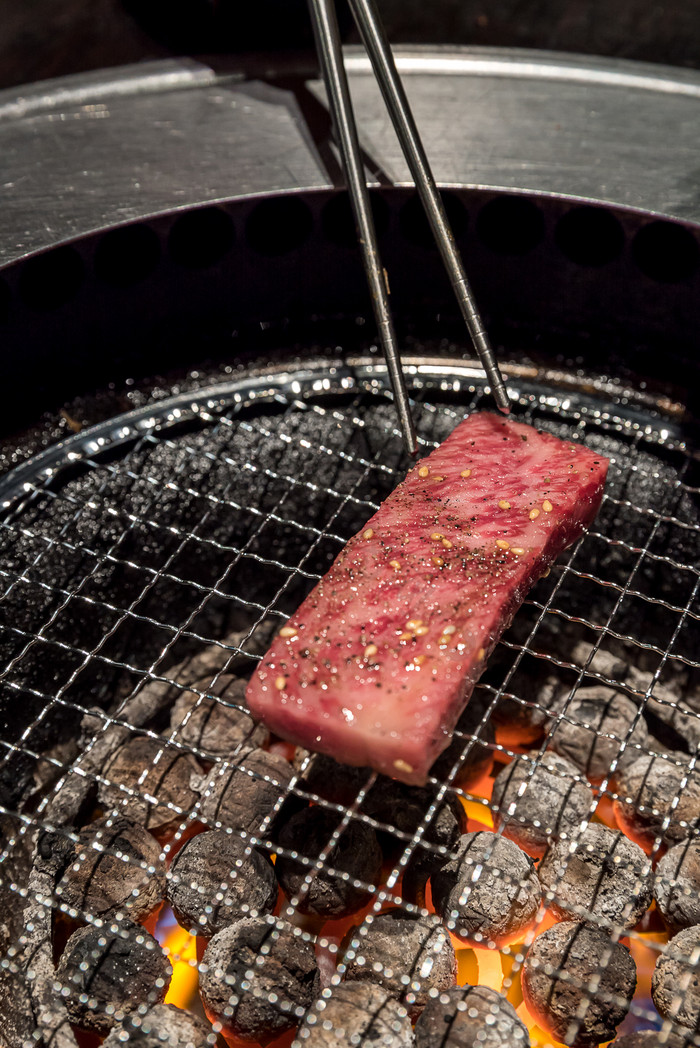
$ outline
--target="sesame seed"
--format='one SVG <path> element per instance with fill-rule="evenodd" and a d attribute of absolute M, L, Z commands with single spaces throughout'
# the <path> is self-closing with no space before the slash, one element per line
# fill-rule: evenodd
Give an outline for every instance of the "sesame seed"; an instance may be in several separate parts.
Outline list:
<path fill-rule="evenodd" d="M 542 505 L 542 509 L 546 512 L 548 513 L 552 511 L 553 510 L 553 506 L 552 504 L 549 500 L 545 500 Z"/>
<path fill-rule="evenodd" d="M 520 547 L 511 547 L 511 552 L 517 555 L 520 555 L 525 553 L 525 549 Z"/>
<path fill-rule="evenodd" d="M 437 482 L 440 482 L 445 480 L 444 476 L 439 476 L 437 475 L 432 478 Z"/>
<path fill-rule="evenodd" d="M 287 638 L 295 636 L 297 633 L 297 628 L 289 626 L 285 626 L 280 629 L 279 634 L 282 637 Z"/>
<path fill-rule="evenodd" d="M 443 635 L 450 636 L 456 632 L 457 628 L 454 624 L 449 624 L 443 628 Z"/>
<path fill-rule="evenodd" d="M 443 537 L 442 542 L 442 546 L 447 549 L 448 549 L 452 548 L 453 544 L 449 539 Z"/>
<path fill-rule="evenodd" d="M 438 643 L 440 647 L 447 647 L 450 641 L 450 638 L 444 635 L 439 638 Z"/>
<path fill-rule="evenodd" d="M 400 641 L 405 643 L 413 639 L 413 635 L 408 632 L 402 632 L 399 638 Z"/>
<path fill-rule="evenodd" d="M 540 510 L 538 508 L 534 508 L 529 512 L 529 517 L 531 520 L 535 520 L 540 514 Z"/>
<path fill-rule="evenodd" d="M 396 759 L 393 763 L 394 767 L 398 770 L 406 773 L 410 773 L 413 771 L 413 767 L 407 762 L 401 759 Z"/>
<path fill-rule="evenodd" d="M 462 478 L 466 478 L 470 477 L 472 472 L 471 469 L 466 469 L 462 471 L 461 471 L 460 475 Z"/>
<path fill-rule="evenodd" d="M 435 556 L 431 558 L 433 564 L 439 567 L 443 566 L 445 562 L 443 558 L 438 556 Z"/>
<path fill-rule="evenodd" d="M 423 466 L 419 468 L 418 473 L 420 477 L 424 478 L 428 476 L 430 472 L 430 468 L 427 466 Z"/>
<path fill-rule="evenodd" d="M 438 532 L 435 532 L 431 533 L 430 538 L 433 541 L 439 541 L 443 539 L 443 534 Z"/>
<path fill-rule="evenodd" d="M 482 646 L 478 651 L 477 655 L 478 659 L 483 659 L 485 655 L 485 650 Z"/>
<path fill-rule="evenodd" d="M 499 508 L 506 510 L 511 508 L 511 505 L 508 501 L 504 500 L 500 500 L 498 504 Z"/>
<path fill-rule="evenodd" d="M 287 681 L 286 677 L 281 675 L 276 678 L 275 683 L 275 687 L 279 692 L 285 689 Z"/>
<path fill-rule="evenodd" d="M 418 665 L 422 665 L 425 661 L 426 657 L 425 655 L 417 655 L 413 657 L 413 662 Z"/>
<path fill-rule="evenodd" d="M 413 630 L 422 625 L 422 619 L 416 618 L 414 619 L 409 619 L 406 623 L 406 629 Z"/>
<path fill-rule="evenodd" d="M 367 540 L 371 539 L 374 535 L 374 532 L 372 528 L 367 528 L 363 533 L 362 537 Z"/>
<path fill-rule="evenodd" d="M 542 574 L 542 575 L 539 577 L 543 579 L 548 577 L 550 573 L 551 569 L 549 566 Z"/>
<path fill-rule="evenodd" d="M 422 636 L 426 635 L 429 631 L 429 627 L 424 625 L 420 625 L 415 630 L 415 634 L 418 636 Z"/>
<path fill-rule="evenodd" d="M 378 650 L 377 646 L 374 644 L 370 644 L 365 647 L 363 654 L 365 658 L 369 658 L 377 654 Z"/>
<path fill-rule="evenodd" d="M 400 570 L 402 565 L 400 561 L 396 560 L 391 560 L 388 564 L 396 570 Z"/>
<path fill-rule="evenodd" d="M 504 550 L 509 548 L 509 544 L 506 540 L 500 539 L 496 541 L 496 546 Z"/>

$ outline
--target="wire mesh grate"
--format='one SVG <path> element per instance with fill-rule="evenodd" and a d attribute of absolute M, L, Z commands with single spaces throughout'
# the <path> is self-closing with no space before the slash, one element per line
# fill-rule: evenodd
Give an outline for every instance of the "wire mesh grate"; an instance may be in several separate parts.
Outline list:
<path fill-rule="evenodd" d="M 145 962 L 132 974 L 138 997 L 126 1003 L 104 998 L 105 988 L 76 995 L 67 942 L 95 951 L 87 930 L 166 945 L 175 975 L 167 997 L 203 1018 L 202 996 L 216 1032 L 230 1036 L 251 993 L 259 1026 L 246 1039 L 264 1044 L 303 1020 L 298 1040 L 312 1044 L 337 987 L 370 977 L 413 1018 L 453 981 L 496 990 L 484 1015 L 514 1043 L 553 1044 L 603 1043 L 606 1029 L 661 1029 L 662 1019 L 652 1003 L 648 976 L 658 956 L 675 963 L 658 903 L 651 908 L 653 869 L 674 846 L 695 844 L 700 808 L 695 752 L 700 741 L 700 669 L 694 639 L 700 608 L 700 523 L 695 455 L 680 431 L 633 404 L 612 409 L 591 396 L 524 383 L 516 390 L 515 417 L 591 446 L 612 459 L 607 491 L 597 522 L 533 590 L 494 654 L 449 748 L 422 789 L 407 788 L 266 738 L 246 714 L 241 686 L 277 629 L 402 476 L 401 445 L 383 375 L 370 364 L 329 376 L 319 368 L 208 390 L 80 438 L 23 469 L 4 489 L 6 512 L 0 524 L 2 606 L 0 729 L 0 980 L 17 1005 L 0 1024 L 8 1043 L 75 1044 L 75 1022 L 104 1034 L 124 1022 L 124 1040 L 164 996 L 171 976 Z M 176 872 L 192 841 L 214 828 L 238 849 L 230 869 L 266 880 L 274 856 L 274 899 L 239 910 L 260 957 L 292 956 L 300 941 L 310 950 L 315 981 L 309 1000 L 282 973 L 277 987 L 228 968 L 213 988 L 204 948 L 215 928 L 233 951 L 233 920 L 224 920 L 231 880 L 201 901 L 199 917 L 185 916 L 173 902 L 194 883 Z M 484 390 L 465 367 L 422 368 L 413 381 L 420 446 L 425 452 L 443 440 L 462 416 L 484 404 Z M 572 924 L 558 985 L 568 987 L 569 1015 L 549 1017 L 559 1040 L 539 1027 L 536 995 L 548 934 L 561 935 Z M 671 1029 L 692 1041 L 692 977 L 697 955 L 680 953 L 679 969 L 687 984 L 664 1009 Z M 563 831 L 541 825 L 525 802 L 539 790 L 563 805 L 576 790 L 581 807 Z M 464 932 L 465 913 L 480 904 L 480 885 L 506 905 L 499 924 Z M 131 893 L 112 906 L 94 904 L 95 855 Z M 612 948 L 622 941 L 638 965 L 638 990 L 630 1004 L 622 975 L 610 984 Z M 604 936 L 607 951 L 589 971 L 574 957 L 581 927 Z M 457 895 L 440 887 L 443 870 L 456 862 L 470 873 Z M 614 843 L 597 870 L 590 828 Z M 393 973 L 392 937 L 398 935 L 406 950 L 404 970 Z M 123 840 L 144 828 L 157 853 Z M 587 885 L 595 867 L 595 889 L 572 888 L 575 873 Z M 638 852 L 617 854 L 628 839 Z"/>

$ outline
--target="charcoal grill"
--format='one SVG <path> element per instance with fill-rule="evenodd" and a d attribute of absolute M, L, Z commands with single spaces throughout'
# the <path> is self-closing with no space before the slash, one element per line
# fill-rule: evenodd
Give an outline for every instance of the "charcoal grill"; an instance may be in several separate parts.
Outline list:
<path fill-rule="evenodd" d="M 208 674 L 212 688 L 193 688 L 201 706 L 224 673 L 248 675 L 272 634 L 406 470 L 385 371 L 367 334 L 366 302 L 333 166 L 321 94 L 302 70 L 244 70 L 182 65 L 75 82 L 3 102 L 0 130 L 18 174 L 26 167 L 33 191 L 10 186 L 4 261 L 7 388 L 14 390 L 2 446 L 6 473 L 0 482 L 3 607 L 0 784 L 2 792 L 2 1033 L 9 1044 L 75 1044 L 53 971 L 69 930 L 104 918 L 65 906 L 55 889 L 55 856 L 107 803 L 124 812 L 164 807 L 173 814 L 160 846 L 167 861 L 202 824 L 206 798 L 235 762 L 246 768 L 246 742 L 226 759 L 181 739 L 168 718 L 178 695 Z M 236 830 L 252 848 L 300 861 L 308 878 L 341 874 L 327 860 L 347 825 L 360 820 L 393 842 L 379 884 L 359 883 L 372 896 L 366 909 L 346 924 L 309 919 L 297 898 L 281 899 L 269 922 L 289 922 L 317 952 L 327 986 L 358 958 L 372 918 L 391 907 L 413 915 L 432 905 L 424 886 L 408 889 L 416 858 L 435 863 L 450 852 L 429 833 L 445 797 L 460 798 L 471 830 L 493 826 L 489 775 L 465 789 L 458 774 L 476 745 L 491 750 L 498 768 L 528 749 L 535 770 L 581 688 L 606 684 L 631 698 L 636 711 L 606 775 L 594 788 L 591 816 L 612 825 L 618 771 L 643 721 L 651 732 L 640 753 L 661 753 L 684 774 L 660 832 L 664 833 L 695 771 L 698 734 L 699 479 L 695 409 L 698 253 L 693 144 L 677 144 L 697 113 L 700 85 L 694 74 L 531 55 L 406 53 L 400 56 L 417 111 L 441 101 L 447 123 L 479 97 L 481 158 L 467 163 L 457 136 L 441 147 L 439 127 L 426 140 L 489 319 L 505 351 L 514 416 L 608 454 L 612 469 L 601 512 L 592 528 L 533 590 L 476 689 L 485 709 L 480 724 L 460 732 L 452 766 L 433 776 L 421 819 L 409 831 L 366 814 L 374 777 L 358 780 L 340 803 L 304 781 L 311 756 L 299 754 L 269 816 L 254 830 Z M 446 292 L 392 146 L 385 138 L 365 67 L 357 56 L 351 65 L 387 257 L 421 448 L 430 451 L 465 413 L 490 404 L 479 372 L 458 341 L 458 319 L 443 312 Z M 193 755 L 204 774 L 188 807 L 152 788 L 146 773 L 113 783 L 105 768 L 125 736 L 153 740 L 156 766 L 172 749 Z M 529 1027 L 533 1044 L 551 1044 L 522 1003 L 520 974 L 531 944 L 549 920 L 543 911 L 525 937 L 498 950 L 475 946 L 458 951 L 458 980 L 502 988 Z M 638 991 L 620 1031 L 662 1026 L 650 997 L 648 976 L 668 937 L 653 910 L 636 928 L 607 927 L 607 934 L 629 943 L 639 971 Z M 274 820 L 310 801 L 339 814 L 338 829 L 319 855 L 297 857 L 280 848 Z M 171 1000 L 202 1013 L 190 976 L 203 950 L 162 911 L 155 932 L 176 967 Z M 516 746 L 503 726 L 526 723 L 533 710 L 550 719 L 529 746 Z M 531 683 L 553 672 L 566 684 L 560 705 L 545 709 Z M 58 125 L 69 130 L 51 164 L 29 165 Z M 40 196 L 53 183 L 67 202 L 45 227 Z M 258 122 L 237 162 L 241 194 L 231 198 L 231 148 Z M 616 139 L 615 163 L 591 164 Z M 108 148 L 109 134 L 123 135 L 120 160 Z M 79 206 L 81 184 L 92 190 L 89 206 Z M 421 979 L 407 973 L 409 1001 Z M 137 120 L 151 120 L 148 143 Z M 200 136 L 189 151 L 182 133 Z"/>

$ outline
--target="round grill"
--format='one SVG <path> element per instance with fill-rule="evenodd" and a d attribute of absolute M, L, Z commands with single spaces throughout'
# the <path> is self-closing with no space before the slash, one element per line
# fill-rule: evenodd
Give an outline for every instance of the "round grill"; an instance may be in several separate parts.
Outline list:
<path fill-rule="evenodd" d="M 616 773 L 630 751 L 659 756 L 680 771 L 678 787 L 647 850 L 655 863 L 693 776 L 698 702 L 699 533 L 697 460 L 682 428 L 647 397 L 630 390 L 616 405 L 581 387 L 558 391 L 544 373 L 538 382 L 515 374 L 510 383 L 515 417 L 594 448 L 612 459 L 607 489 L 597 522 L 533 590 L 474 692 L 483 714 L 466 730 L 459 730 L 452 761 L 432 775 L 419 819 L 407 828 L 399 816 L 367 805 L 377 776 L 358 777 L 345 768 L 342 801 L 307 775 L 314 756 L 297 753 L 286 779 L 256 769 L 246 735 L 225 756 L 188 739 L 184 727 L 211 700 L 243 711 L 243 702 L 217 699 L 216 682 L 228 674 L 247 678 L 271 637 L 344 545 L 401 479 L 405 466 L 383 368 L 366 359 L 349 365 L 308 364 L 176 397 L 87 431 L 27 463 L 2 483 L 3 640 L 2 661 L 2 889 L 5 913 L 2 978 L 9 993 L 28 952 L 35 958 L 29 994 L 3 1021 L 14 1031 L 30 1013 L 44 1036 L 59 1030 L 57 1043 L 74 1044 L 51 968 L 68 934 L 81 924 L 105 929 L 116 918 L 65 901 L 56 890 L 55 855 L 98 816 L 128 815 L 148 824 L 149 812 L 167 810 L 159 860 L 168 864 L 190 837 L 218 824 L 250 849 L 303 866 L 302 886 L 279 898 L 269 929 L 291 927 L 317 952 L 324 985 L 332 986 L 362 955 L 368 929 L 386 909 L 416 915 L 433 911 L 429 888 L 416 890 L 409 874 L 421 863 L 444 865 L 452 851 L 429 831 L 447 801 L 459 801 L 470 831 L 506 827 L 515 816 L 492 801 L 493 775 L 527 750 L 531 778 L 571 722 L 579 694 L 594 686 L 609 686 L 632 701 L 635 712 L 622 733 L 589 726 L 589 740 L 611 743 L 614 755 L 602 779 L 594 780 L 588 816 L 572 836 L 572 849 L 589 820 L 615 826 L 614 802 L 636 809 L 641 800 L 619 796 Z M 460 361 L 442 359 L 408 368 L 422 452 L 443 440 L 465 413 L 489 406 L 477 373 Z M 558 1044 L 540 1030 L 522 997 L 521 973 L 532 943 L 553 920 L 543 906 L 533 927 L 499 949 L 457 943 L 458 981 L 485 984 L 508 995 L 535 1044 Z M 639 970 L 638 990 L 623 1029 L 659 1024 L 649 993 L 649 974 L 668 936 L 649 916 L 630 931 L 621 920 L 606 921 L 585 900 L 577 917 L 628 943 Z M 168 908 L 151 927 L 175 969 L 169 1000 L 203 1015 L 195 977 L 205 944 L 177 926 Z M 208 800 L 233 767 L 272 784 L 274 797 L 257 825 L 242 830 L 211 814 Z M 375 884 L 332 865 L 333 848 L 359 822 L 385 840 L 383 867 Z M 317 877 L 336 877 L 367 893 L 366 906 L 346 920 L 310 918 L 303 901 Z M 311 856 L 280 843 L 279 823 L 310 803 L 337 816 L 329 841 Z M 157 765 L 174 755 L 191 754 L 202 778 L 180 784 L 196 794 L 192 804 L 157 775 Z M 110 779 L 109 764 L 119 746 L 135 738 L 152 741 L 149 759 L 132 775 Z M 568 1044 L 604 994 L 573 970 L 566 977 L 581 993 Z M 495 767 L 468 788 L 459 785 L 460 771 L 476 747 L 495 757 Z M 537 698 L 542 681 L 553 672 L 564 684 L 556 709 Z M 300 1022 L 306 1010 L 268 987 L 265 1001 Z M 514 745 L 513 725 L 540 723 L 528 745 Z M 407 967 L 408 996 L 419 993 L 428 971 Z M 173 722 L 173 707 L 188 690 L 195 697 L 189 711 Z M 544 901 L 556 901 L 567 868 L 565 861 Z M 291 760 L 291 749 L 273 740 L 271 750 Z M 245 992 L 245 981 L 231 980 L 230 994 Z M 683 824 L 682 837 L 696 835 L 695 821 Z M 106 851 L 124 859 L 124 849 L 112 844 Z M 88 847 L 76 859 L 78 866 L 92 857 Z"/>

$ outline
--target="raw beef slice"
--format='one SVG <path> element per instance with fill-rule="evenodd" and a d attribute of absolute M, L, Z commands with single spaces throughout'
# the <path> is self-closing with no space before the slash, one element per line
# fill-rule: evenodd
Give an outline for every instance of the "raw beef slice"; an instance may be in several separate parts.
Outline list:
<path fill-rule="evenodd" d="M 351 539 L 320 582 L 278 634 L 247 688 L 249 710 L 279 736 L 352 765 L 366 765 L 408 783 L 423 783 L 435 758 L 450 742 L 450 734 L 491 651 L 530 588 L 563 549 L 576 540 L 595 517 L 601 501 L 608 463 L 604 457 L 518 422 L 479 412 L 465 419 L 439 448 L 417 464 L 358 534 Z"/>

